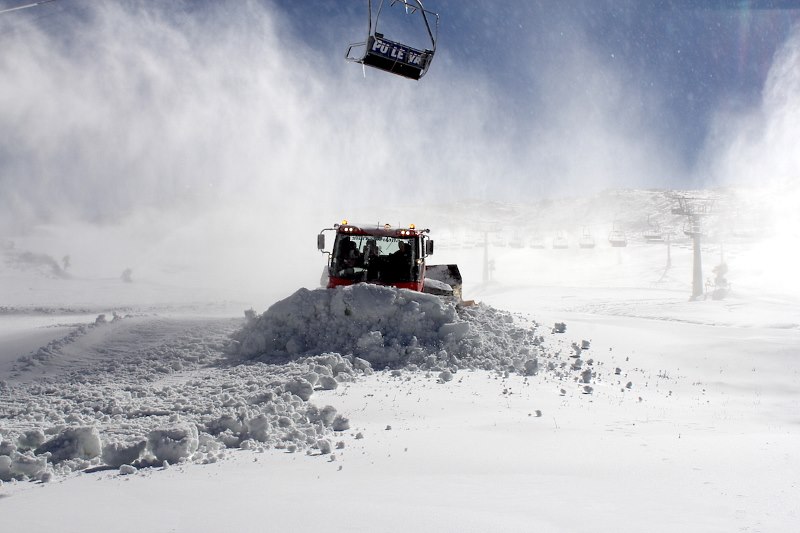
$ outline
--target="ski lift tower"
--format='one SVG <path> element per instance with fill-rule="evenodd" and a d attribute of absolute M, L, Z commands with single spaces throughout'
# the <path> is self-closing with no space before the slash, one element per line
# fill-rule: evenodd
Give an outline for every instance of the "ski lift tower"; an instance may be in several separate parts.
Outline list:
<path fill-rule="evenodd" d="M 688 217 L 683 229 L 684 234 L 692 238 L 693 244 L 693 265 L 692 300 L 698 300 L 704 293 L 702 272 L 701 239 L 704 234 L 701 222 L 703 217 L 710 215 L 714 201 L 713 199 L 705 198 L 677 197 L 678 205 L 671 210 L 673 214 L 681 215 Z"/>
<path fill-rule="evenodd" d="M 488 248 L 489 250 L 488 241 L 488 231 L 483 231 L 483 273 L 482 277 L 483 283 L 488 283 L 491 278 L 491 264 L 489 259 Z"/>

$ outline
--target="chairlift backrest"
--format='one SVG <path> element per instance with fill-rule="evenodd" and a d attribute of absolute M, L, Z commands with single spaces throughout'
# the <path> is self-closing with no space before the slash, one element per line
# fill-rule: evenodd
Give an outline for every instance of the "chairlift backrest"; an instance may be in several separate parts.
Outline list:
<path fill-rule="evenodd" d="M 424 75 L 433 57 L 433 52 L 429 50 L 421 51 L 405 45 L 387 39 L 378 33 L 374 36 L 370 36 L 367 43 L 367 51 L 361 62 L 365 65 L 380 69 L 412 79 L 418 80 Z"/>
<path fill-rule="evenodd" d="M 410 79 L 419 80 L 427 71 L 435 53 L 438 30 L 438 14 L 424 9 L 420 0 L 391 0 L 390 6 L 401 2 L 406 9 L 406 15 L 419 15 L 430 42 L 430 47 L 423 50 L 387 38 L 377 30 L 384 0 L 381 0 L 373 25 L 372 8 L 372 0 L 368 0 L 369 23 L 367 41 L 360 43 L 354 43 L 349 45 L 345 56 L 347 60 L 403 76 Z M 363 47 L 363 53 L 355 56 L 350 54 Z M 433 31 L 430 26 L 429 17 L 435 21 Z"/>

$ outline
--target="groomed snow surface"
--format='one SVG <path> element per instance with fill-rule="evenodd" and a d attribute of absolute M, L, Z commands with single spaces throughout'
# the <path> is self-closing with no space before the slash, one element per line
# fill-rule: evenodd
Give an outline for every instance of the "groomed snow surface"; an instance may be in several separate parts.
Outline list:
<path fill-rule="evenodd" d="M 580 287 L 556 287 L 546 279 L 531 280 L 530 271 L 564 273 L 581 265 L 613 265 L 629 279 L 648 280 L 664 250 L 642 245 L 619 251 L 585 251 L 493 250 L 499 281 L 465 286 L 480 302 L 466 307 L 428 295 L 367 285 L 330 290 L 300 289 L 260 313 L 175 305 L 94 313 L 99 307 L 4 307 L 0 335 L 0 509 L 4 523 L 26 531 L 320 531 L 794 531 L 798 520 L 800 440 L 797 301 L 789 297 L 755 297 L 745 287 L 725 300 L 687 302 L 690 260 L 677 253 L 671 283 L 624 288 L 608 281 L 609 268 Z M 482 250 L 461 250 L 454 258 L 468 270 L 479 268 Z"/>

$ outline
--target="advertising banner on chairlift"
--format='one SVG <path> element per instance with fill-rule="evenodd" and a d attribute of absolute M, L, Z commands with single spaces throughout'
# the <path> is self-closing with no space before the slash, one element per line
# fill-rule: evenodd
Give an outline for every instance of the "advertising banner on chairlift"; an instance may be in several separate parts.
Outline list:
<path fill-rule="evenodd" d="M 375 55 L 381 56 L 389 60 L 399 62 L 415 68 L 424 69 L 427 63 L 429 54 L 401 44 L 377 36 L 375 37 L 370 37 L 370 46 L 369 53 Z"/>

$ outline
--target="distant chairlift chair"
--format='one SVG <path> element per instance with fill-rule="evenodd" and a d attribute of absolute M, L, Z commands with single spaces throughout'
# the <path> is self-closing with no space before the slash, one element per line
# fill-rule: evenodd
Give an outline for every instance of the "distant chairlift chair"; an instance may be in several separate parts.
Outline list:
<path fill-rule="evenodd" d="M 565 236 L 559 231 L 556 236 L 553 240 L 552 247 L 554 249 L 565 249 L 569 248 L 569 243 Z"/>
<path fill-rule="evenodd" d="M 438 32 L 439 18 L 438 14 L 424 9 L 420 0 L 381 0 L 373 24 L 372 9 L 372 0 L 368 0 L 368 12 L 369 16 L 368 35 L 366 42 L 350 44 L 345 55 L 346 60 L 379 69 L 411 79 L 419 80 L 427 71 L 435 53 Z M 383 9 L 384 1 L 389 1 L 391 6 L 402 3 L 408 16 L 418 14 L 430 40 L 430 48 L 422 50 L 388 39 L 378 32 L 378 23 Z M 429 21 L 429 17 L 435 21 L 433 30 Z M 364 53 L 358 55 L 352 55 L 362 48 Z"/>
<path fill-rule="evenodd" d="M 595 240 L 588 228 L 585 228 L 582 236 L 579 241 L 579 247 L 583 249 L 590 249 L 595 247 Z"/>
<path fill-rule="evenodd" d="M 621 230 L 613 229 L 609 234 L 608 240 L 612 247 L 626 247 L 628 243 L 625 233 Z"/>

